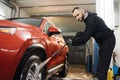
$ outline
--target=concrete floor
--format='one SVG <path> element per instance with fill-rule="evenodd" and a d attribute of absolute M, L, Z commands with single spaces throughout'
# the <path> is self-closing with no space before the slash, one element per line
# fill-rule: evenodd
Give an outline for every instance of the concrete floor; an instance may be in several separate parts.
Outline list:
<path fill-rule="evenodd" d="M 69 65 L 68 75 L 64 78 L 61 78 L 61 79 L 56 76 L 52 76 L 49 80 L 98 80 L 94 78 L 93 79 L 93 74 L 86 71 L 86 65 Z"/>

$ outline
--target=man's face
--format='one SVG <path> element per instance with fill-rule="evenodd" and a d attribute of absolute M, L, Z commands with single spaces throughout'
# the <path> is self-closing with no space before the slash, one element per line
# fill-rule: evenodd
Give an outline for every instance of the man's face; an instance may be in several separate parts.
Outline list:
<path fill-rule="evenodd" d="M 75 9 L 73 13 L 73 15 L 78 21 L 82 22 L 83 20 L 84 14 L 82 12 L 77 9 Z"/>

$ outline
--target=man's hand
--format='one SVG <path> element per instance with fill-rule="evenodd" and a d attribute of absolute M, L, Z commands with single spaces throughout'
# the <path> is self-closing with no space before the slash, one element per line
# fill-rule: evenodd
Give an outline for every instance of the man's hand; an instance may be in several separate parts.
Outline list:
<path fill-rule="evenodd" d="M 68 39 L 66 42 L 67 45 L 72 45 L 72 39 Z"/>

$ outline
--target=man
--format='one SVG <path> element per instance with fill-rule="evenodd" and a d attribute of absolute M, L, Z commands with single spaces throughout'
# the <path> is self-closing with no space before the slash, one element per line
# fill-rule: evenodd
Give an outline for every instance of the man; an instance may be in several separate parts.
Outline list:
<path fill-rule="evenodd" d="M 96 13 L 91 12 L 87 11 L 85 11 L 79 7 L 75 7 L 72 12 L 73 16 L 79 21 L 82 22 L 83 20 L 86 26 L 85 30 L 83 31 L 85 32 L 78 32 L 74 38 L 72 39 L 68 39 L 66 42 L 66 44 L 70 45 L 77 46 L 84 44 L 91 38 L 89 37 L 93 37 L 99 45 L 99 59 L 97 69 L 97 74 L 98 80 L 107 80 L 107 73 L 109 66 L 112 54 L 115 44 L 115 38 L 114 34 L 112 30 L 108 28 L 104 21 L 99 17 L 98 17 Z"/>

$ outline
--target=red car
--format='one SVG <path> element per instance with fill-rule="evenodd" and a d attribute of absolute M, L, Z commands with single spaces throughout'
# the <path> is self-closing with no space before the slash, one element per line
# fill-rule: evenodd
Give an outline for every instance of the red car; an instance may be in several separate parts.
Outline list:
<path fill-rule="evenodd" d="M 65 77 L 67 73 L 67 69 L 68 59 L 67 54 L 69 50 L 67 45 L 61 50 L 59 54 L 55 55 L 55 57 L 50 60 L 41 70 L 41 67 L 39 65 L 45 60 L 48 58 L 58 50 L 64 46 L 65 42 L 61 33 L 61 30 L 58 28 L 46 18 L 42 18 L 15 18 L 4 20 L 0 20 L 0 80 L 44 80 L 50 76 L 48 75 L 56 74 L 54 73 L 59 73 L 60 78 L 61 77 Z"/>

